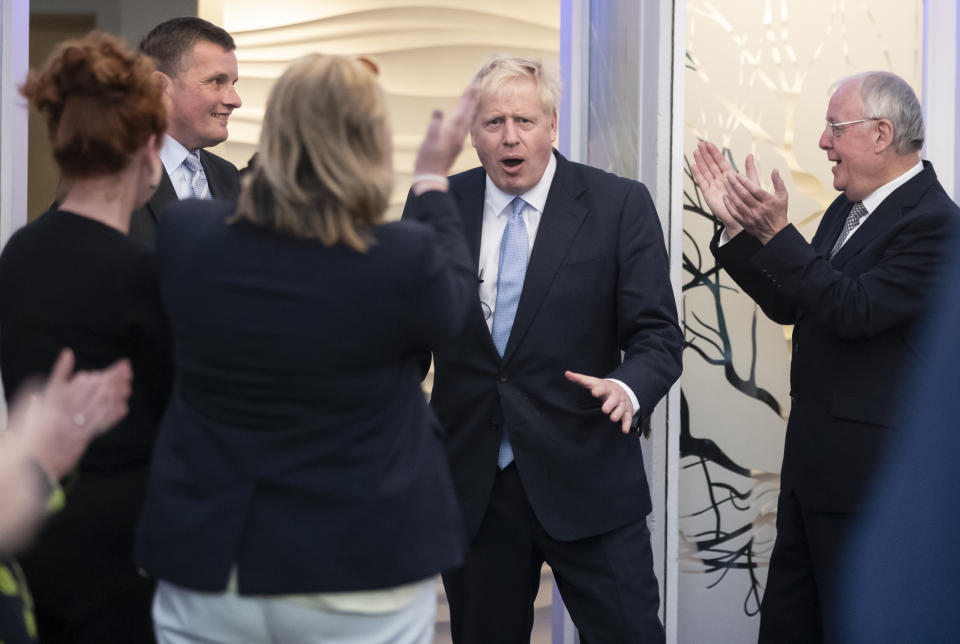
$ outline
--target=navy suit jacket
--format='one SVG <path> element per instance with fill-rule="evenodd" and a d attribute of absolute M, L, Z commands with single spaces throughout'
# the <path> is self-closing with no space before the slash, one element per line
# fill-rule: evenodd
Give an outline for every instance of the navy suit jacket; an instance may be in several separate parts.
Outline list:
<path fill-rule="evenodd" d="M 450 196 L 432 191 L 416 199 L 420 214 L 415 222 L 393 222 L 376 227 L 374 244 L 365 252 L 276 233 L 244 220 L 227 225 L 233 207 L 226 202 L 186 200 L 166 210 L 156 238 L 163 296 L 175 334 L 175 387 L 155 446 L 149 490 L 138 532 L 137 559 L 155 577 L 199 591 L 224 591 L 231 566 L 237 564 L 241 594 L 303 593 L 384 588 L 424 579 L 461 562 L 466 538 L 440 440 L 439 425 L 420 388 L 420 355 L 460 333 L 477 282 Z"/>
<path fill-rule="evenodd" d="M 794 325 L 791 372 L 791 410 L 786 436 L 781 485 L 783 491 L 793 490 L 806 506 L 823 511 L 844 512 L 859 510 L 876 462 L 894 438 L 897 404 L 903 397 L 904 374 L 913 373 L 924 358 L 918 331 L 934 302 L 930 295 L 939 282 L 959 221 L 960 210 L 943 191 L 930 164 L 924 161 L 924 169 L 884 200 L 831 260 L 829 256 L 852 205 L 844 195 L 839 196 L 826 211 L 811 244 L 790 224 L 765 245 L 744 232 L 718 248 L 719 232 L 710 246 L 721 265 L 776 323 Z"/>
<path fill-rule="evenodd" d="M 497 468 L 497 457 L 504 421 L 508 426 L 519 474 L 532 507 L 545 530 L 556 539 L 569 540 L 600 534 L 645 517 L 651 507 L 638 433 L 625 434 L 600 411 L 601 402 L 583 388 L 564 379 L 564 370 L 622 380 L 637 395 L 641 413 L 649 413 L 680 374 L 682 343 L 660 222 L 648 192 L 642 184 L 566 160 L 556 152 L 557 166 L 531 254 L 514 324 L 502 359 L 494 345 L 474 289 L 468 326 L 454 341 L 434 351 L 435 377 L 431 403 L 446 431 L 447 454 L 471 539 L 484 515 Z M 486 173 L 480 167 L 450 178 L 450 189 L 462 216 L 474 270 L 478 267 Z M 405 217 L 416 213 L 416 203 L 407 203 Z"/>
<path fill-rule="evenodd" d="M 129 237 L 152 248 L 155 244 L 157 226 L 162 212 L 171 205 L 180 200 L 164 167 L 159 186 L 148 202 L 131 214 Z M 199 152 L 201 164 L 204 169 L 211 195 L 217 199 L 235 202 L 240 193 L 239 173 L 236 167 L 228 161 L 201 148 Z"/>

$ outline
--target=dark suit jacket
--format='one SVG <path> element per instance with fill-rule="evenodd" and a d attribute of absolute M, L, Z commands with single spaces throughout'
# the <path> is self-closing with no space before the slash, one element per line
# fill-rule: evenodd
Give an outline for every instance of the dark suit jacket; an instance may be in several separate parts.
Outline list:
<path fill-rule="evenodd" d="M 156 239 L 163 295 L 175 334 L 175 390 L 161 427 L 154 453 L 149 493 L 138 532 L 137 559 L 153 576 L 199 591 L 223 591 L 232 565 L 238 565 L 241 594 L 303 593 L 383 588 L 424 579 L 460 562 L 465 546 L 465 534 L 439 436 L 440 426 L 421 392 L 419 357 L 433 345 L 459 334 L 477 282 L 450 196 L 434 192 L 418 198 L 420 221 L 387 223 L 375 229 L 375 242 L 366 253 L 274 233 L 245 220 L 226 226 L 233 208 L 225 202 L 187 200 L 166 210 Z"/>
<path fill-rule="evenodd" d="M 447 432 L 447 454 L 471 539 L 480 525 L 497 469 L 497 457 L 503 423 L 507 422 L 518 469 L 531 505 L 544 528 L 556 539 L 569 540 L 600 534 L 644 517 L 651 508 L 638 434 L 626 435 L 600 411 L 600 401 L 564 378 L 565 370 L 622 380 L 637 394 L 641 413 L 650 411 L 680 374 L 682 337 L 678 325 L 661 225 L 648 192 L 642 184 L 572 162 L 557 154 L 557 166 L 532 251 L 514 324 L 502 360 L 483 317 L 476 289 L 466 329 L 455 341 L 434 351 L 435 377 L 431 403 Z M 478 263 L 486 175 L 481 167 L 450 178 L 450 187 L 463 219 L 475 271 Z M 416 203 L 408 203 L 404 216 L 416 214 Z"/>
<path fill-rule="evenodd" d="M 929 295 L 937 284 L 958 224 L 960 211 L 945 193 L 928 161 L 922 171 L 886 198 L 832 259 L 827 259 L 852 205 L 842 194 L 828 208 L 810 245 L 791 224 L 764 246 L 744 232 L 718 249 L 719 233 L 711 246 L 719 262 L 771 319 L 782 324 L 794 324 L 791 375 L 792 407 L 787 429 L 781 484 L 782 491 L 794 490 L 805 506 L 824 511 L 846 512 L 858 509 L 878 457 L 895 436 L 896 405 L 903 396 L 904 374 L 912 373 L 923 359 L 917 330 L 934 302 Z"/>
<path fill-rule="evenodd" d="M 957 420 L 960 415 L 960 342 L 956 339 L 960 323 L 960 255 L 954 249 L 953 262 L 942 289 L 936 296 L 935 320 L 922 339 L 928 358 L 911 380 L 901 408 L 902 435 L 878 471 L 877 490 L 843 560 L 842 632 L 834 635 L 837 641 L 855 644 L 960 641 L 960 612 L 956 611 L 956 598 L 960 596 L 960 560 L 955 555 L 960 516 L 956 509 L 960 491 L 960 469 L 957 465 L 960 442 Z"/>
<path fill-rule="evenodd" d="M 179 200 L 167 171 L 163 169 L 160 184 L 151 199 L 140 208 L 133 212 L 131 218 L 129 236 L 152 248 L 155 244 L 157 226 L 162 212 L 168 207 Z M 230 162 L 201 148 L 199 154 L 211 194 L 214 198 L 228 201 L 235 202 L 240 192 L 239 174 L 237 168 Z"/>

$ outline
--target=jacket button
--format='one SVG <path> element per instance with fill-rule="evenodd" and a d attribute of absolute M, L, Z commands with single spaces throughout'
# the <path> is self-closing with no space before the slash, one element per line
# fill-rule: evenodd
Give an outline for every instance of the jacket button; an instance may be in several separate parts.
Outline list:
<path fill-rule="evenodd" d="M 499 381 L 500 383 L 504 383 L 508 382 L 508 377 L 506 373 L 503 373 L 499 374 Z"/>

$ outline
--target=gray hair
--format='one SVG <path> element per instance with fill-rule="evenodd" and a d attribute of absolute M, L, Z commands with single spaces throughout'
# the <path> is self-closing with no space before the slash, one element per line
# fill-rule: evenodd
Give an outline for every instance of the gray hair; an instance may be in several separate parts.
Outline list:
<path fill-rule="evenodd" d="M 924 145 L 924 127 L 922 109 L 915 93 L 908 83 L 896 74 L 883 71 L 870 71 L 844 79 L 833 86 L 836 87 L 849 81 L 862 80 L 860 94 L 865 118 L 884 118 L 890 120 L 893 126 L 893 147 L 897 153 L 903 155 L 919 151 Z"/>

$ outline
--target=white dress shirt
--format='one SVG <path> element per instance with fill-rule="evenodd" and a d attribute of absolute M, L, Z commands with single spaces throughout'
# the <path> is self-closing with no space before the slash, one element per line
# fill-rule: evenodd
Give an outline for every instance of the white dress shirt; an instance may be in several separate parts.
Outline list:
<path fill-rule="evenodd" d="M 528 191 L 520 195 L 507 194 L 496 187 L 488 174 L 486 178 L 478 272 L 479 294 L 482 309 L 488 329 L 492 331 L 493 321 L 493 314 L 496 304 L 500 246 L 507 222 L 512 212 L 510 205 L 516 196 L 520 196 L 527 204 L 522 214 L 528 237 L 528 261 L 533 248 L 547 198 L 556 170 L 556 157 L 551 154 L 548 164 L 539 182 Z M 624 382 L 614 379 L 606 379 L 617 384 L 624 390 L 632 404 L 634 413 L 638 411 L 639 403 L 633 391 Z M 597 374 L 585 374 L 593 377 Z"/>
<path fill-rule="evenodd" d="M 860 218 L 856 228 L 849 233 L 844 241 L 844 245 L 855 234 L 872 213 L 891 193 L 904 184 L 923 170 L 923 166 L 922 161 L 918 161 L 918 163 L 898 177 L 877 189 L 861 201 L 867 213 Z"/>
<path fill-rule="evenodd" d="M 479 296 L 488 328 L 492 331 L 493 317 L 497 293 L 500 247 L 505 228 L 512 211 L 510 205 L 516 196 L 505 193 L 496 187 L 488 175 L 486 179 L 479 261 Z M 527 204 L 522 214 L 527 233 L 528 245 L 527 258 L 528 262 L 533 247 L 547 197 L 556 169 L 556 160 L 552 154 L 540 182 L 521 196 Z"/>

